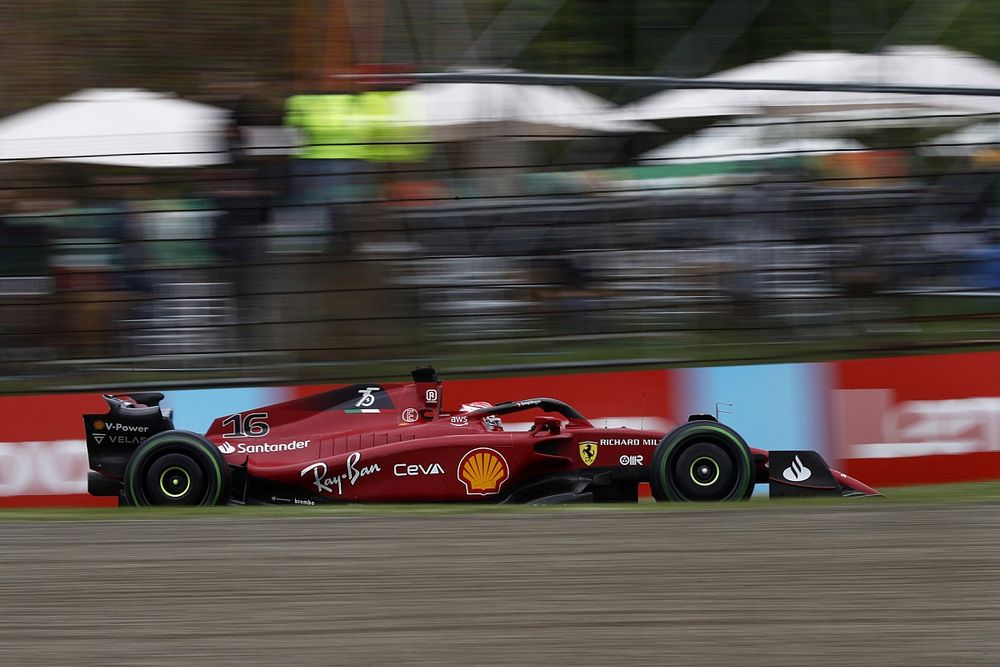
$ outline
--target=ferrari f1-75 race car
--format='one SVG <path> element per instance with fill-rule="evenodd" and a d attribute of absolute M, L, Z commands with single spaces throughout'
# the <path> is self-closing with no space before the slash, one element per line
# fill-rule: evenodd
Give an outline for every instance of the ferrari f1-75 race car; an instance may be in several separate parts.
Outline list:
<path fill-rule="evenodd" d="M 206 435 L 174 429 L 171 409 L 160 406 L 164 394 L 151 392 L 104 396 L 109 412 L 84 416 L 90 471 L 88 487 L 92 495 L 117 496 L 121 505 L 313 504 L 323 502 L 450 502 L 535 503 L 638 501 L 640 484 L 648 483 L 654 498 L 661 501 L 729 501 L 749 498 L 756 483 L 769 483 L 770 496 L 872 496 L 878 492 L 828 465 L 813 451 L 766 451 L 748 446 L 738 433 L 709 414 L 696 415 L 669 432 L 596 427 L 574 408 L 554 398 L 532 398 L 496 404 L 475 403 L 452 413 L 442 410 L 442 384 L 432 368 L 414 370 L 412 383 L 356 384 L 215 419 Z M 504 431 L 501 416 L 534 410 L 530 431 Z"/>

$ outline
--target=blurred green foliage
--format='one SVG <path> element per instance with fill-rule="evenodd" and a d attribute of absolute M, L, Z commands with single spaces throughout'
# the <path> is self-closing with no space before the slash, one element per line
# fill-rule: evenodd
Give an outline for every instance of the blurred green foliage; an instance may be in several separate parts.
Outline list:
<path fill-rule="evenodd" d="M 87 87 L 138 87 L 175 92 L 187 96 L 219 95 L 218 87 L 252 79 L 265 83 L 286 80 L 290 73 L 294 3 L 269 0 L 172 0 L 168 2 L 150 2 L 146 0 L 102 0 L 99 4 L 69 0 L 6 0 L 0 8 L 0 57 L 4 74 L 0 81 L 0 113 L 5 115 Z"/>
<path fill-rule="evenodd" d="M 995 0 L 636 0 L 468 0 L 384 2 L 381 20 L 373 0 L 353 0 L 350 15 L 376 21 L 381 37 L 356 50 L 370 60 L 372 43 L 378 44 L 384 61 L 407 59 L 419 69 L 465 64 L 513 66 L 534 71 L 695 76 L 798 49 L 837 49 L 867 51 L 891 44 L 946 44 L 1000 61 L 1000 47 L 994 33 L 1000 22 L 1000 3 Z M 169 3 L 144 0 L 103 0 L 97 4 L 69 0 L 6 0 L 0 7 L 0 57 L 5 75 L 0 79 L 0 116 L 82 88 L 96 86 L 139 86 L 191 96 L 212 96 L 220 86 L 253 81 L 272 98 L 282 99 L 288 92 L 295 68 L 296 12 L 305 10 L 316 24 L 327 22 L 332 40 L 345 33 L 344 13 L 329 9 L 338 3 L 321 0 L 211 0 L 173 0 Z M 492 47 L 472 53 L 446 45 L 460 38 L 478 39 L 489 26 L 498 27 Z M 520 44 L 511 54 L 510 41 Z"/>
<path fill-rule="evenodd" d="M 599 0 L 566 0 L 554 19 L 519 59 L 516 65 L 529 69 L 617 74 L 656 74 L 680 76 L 696 76 L 797 50 L 846 50 L 864 52 L 896 44 L 943 44 L 1000 61 L 1000 45 L 995 38 L 995 28 L 1000 22 L 1000 4 L 994 0 L 940 0 L 933 2 L 910 0 L 872 0 L 868 2 L 837 0 L 620 0 L 612 3 Z"/>

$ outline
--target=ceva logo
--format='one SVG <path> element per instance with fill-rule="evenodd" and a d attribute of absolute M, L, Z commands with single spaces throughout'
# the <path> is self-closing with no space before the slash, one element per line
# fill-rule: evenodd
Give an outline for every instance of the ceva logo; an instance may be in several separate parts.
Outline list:
<path fill-rule="evenodd" d="M 801 482 L 807 480 L 811 477 L 811 470 L 803 465 L 798 455 L 795 455 L 793 460 L 789 467 L 783 470 L 782 475 L 786 480 L 794 482 Z"/>
<path fill-rule="evenodd" d="M 394 475 L 398 477 L 424 475 L 434 475 L 443 474 L 444 470 L 439 463 L 432 463 L 428 465 L 418 464 L 407 464 L 401 463 L 394 465 L 393 469 Z"/>

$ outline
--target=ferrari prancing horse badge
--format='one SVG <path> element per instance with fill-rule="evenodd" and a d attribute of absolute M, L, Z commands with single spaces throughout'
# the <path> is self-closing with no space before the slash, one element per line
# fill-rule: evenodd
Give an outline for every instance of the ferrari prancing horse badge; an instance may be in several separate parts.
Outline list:
<path fill-rule="evenodd" d="M 597 455 L 598 443 L 593 441 L 584 441 L 579 443 L 580 458 L 586 466 L 591 466 L 596 459 Z"/>

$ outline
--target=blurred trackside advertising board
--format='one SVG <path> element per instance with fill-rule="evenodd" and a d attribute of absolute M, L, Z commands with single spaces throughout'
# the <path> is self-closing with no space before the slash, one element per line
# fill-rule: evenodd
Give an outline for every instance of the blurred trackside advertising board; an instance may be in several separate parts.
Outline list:
<path fill-rule="evenodd" d="M 1000 479 L 1000 352 L 902 357 L 845 361 L 833 364 L 833 388 L 830 395 L 831 435 L 837 457 L 842 459 L 846 472 L 876 487 Z"/>
<path fill-rule="evenodd" d="M 0 506 L 95 506 L 116 504 L 112 499 L 93 498 L 86 494 L 88 465 L 84 440 L 82 414 L 99 408 L 103 402 L 98 395 L 65 394 L 61 395 L 16 396 L 0 397 L 0 423 L 4 424 L 0 437 Z"/>
<path fill-rule="evenodd" d="M 596 426 L 647 428 L 668 431 L 694 412 L 715 413 L 742 433 L 751 445 L 767 449 L 814 449 L 853 476 L 877 487 L 898 485 L 1000 479 L 1000 352 L 857 360 L 820 364 L 780 364 L 689 369 L 586 373 L 464 380 L 445 378 L 443 407 L 453 411 L 463 403 L 482 400 L 496 402 L 546 396 L 565 400 L 590 418 Z M 0 397 L 0 506 L 112 506 L 115 499 L 90 497 L 86 492 L 87 460 L 80 415 L 105 410 L 99 393 Z M 334 387 L 333 385 L 167 391 L 163 405 L 173 408 L 176 428 L 204 433 L 215 418 Z M 528 428 L 532 413 L 506 415 L 504 422 L 508 429 Z"/>

